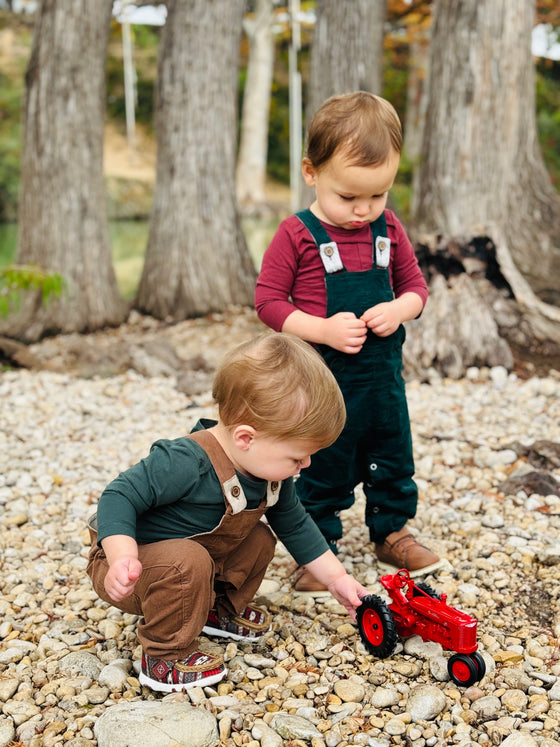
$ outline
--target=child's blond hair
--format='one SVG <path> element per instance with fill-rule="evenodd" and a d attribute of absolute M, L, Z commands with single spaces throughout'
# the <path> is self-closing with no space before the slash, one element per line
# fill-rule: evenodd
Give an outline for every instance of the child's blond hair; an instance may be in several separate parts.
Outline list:
<path fill-rule="evenodd" d="M 318 353 L 307 343 L 292 335 L 274 332 L 261 335 L 234 348 L 226 354 L 215 376 L 212 394 L 218 406 L 220 420 L 227 428 L 242 424 L 250 425 L 265 436 L 284 440 L 299 439 L 312 441 L 321 449 L 334 442 L 342 430 L 346 417 L 344 401 L 336 380 Z"/>
<path fill-rule="evenodd" d="M 358 91 L 331 97 L 324 102 L 314 115 L 309 126 L 307 139 L 306 158 L 316 170 L 327 164 L 336 152 L 341 152 L 355 166 L 377 166 L 386 163 L 394 153 L 400 154 L 402 149 L 402 127 L 397 113 L 392 105 L 385 99 L 364 91 Z"/>

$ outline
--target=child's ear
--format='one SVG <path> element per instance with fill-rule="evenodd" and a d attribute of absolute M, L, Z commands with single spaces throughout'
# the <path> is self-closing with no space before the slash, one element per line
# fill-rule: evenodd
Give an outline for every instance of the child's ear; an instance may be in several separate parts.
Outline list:
<path fill-rule="evenodd" d="M 244 451 L 248 450 L 255 437 L 256 431 L 252 426 L 240 425 L 235 427 L 232 433 L 234 444 L 237 448 Z"/>
<path fill-rule="evenodd" d="M 306 156 L 302 162 L 302 175 L 305 182 L 307 186 L 314 186 L 316 173 L 315 169 L 308 158 Z"/>

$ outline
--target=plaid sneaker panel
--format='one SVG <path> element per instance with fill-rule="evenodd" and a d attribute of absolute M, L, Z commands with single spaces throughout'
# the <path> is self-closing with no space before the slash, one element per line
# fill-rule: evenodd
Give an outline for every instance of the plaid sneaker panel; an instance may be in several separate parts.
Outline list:
<path fill-rule="evenodd" d="M 203 652 L 195 651 L 183 660 L 173 661 L 151 657 L 143 652 L 141 673 L 139 678 L 140 684 L 145 685 L 153 690 L 163 692 L 171 692 L 188 689 L 189 687 L 210 685 L 220 681 L 227 673 L 222 658 Z"/>
<path fill-rule="evenodd" d="M 264 609 L 250 605 L 248 605 L 240 615 L 232 617 L 218 617 L 216 610 L 210 610 L 206 624 L 203 628 L 202 632 L 219 637 L 227 637 L 241 641 L 256 641 L 270 628 L 271 620 L 271 615 Z"/>

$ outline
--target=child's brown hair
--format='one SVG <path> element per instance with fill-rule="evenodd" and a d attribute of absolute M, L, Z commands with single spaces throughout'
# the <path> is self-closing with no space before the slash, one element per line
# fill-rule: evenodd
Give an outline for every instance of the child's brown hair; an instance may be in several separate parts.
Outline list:
<path fill-rule="evenodd" d="M 314 115 L 309 126 L 307 141 L 306 158 L 317 171 L 326 164 L 338 150 L 355 166 L 376 166 L 386 163 L 393 153 L 400 154 L 402 149 L 402 126 L 394 107 L 385 99 L 364 91 L 333 96 L 326 100 Z"/>
<path fill-rule="evenodd" d="M 301 439 L 315 442 L 318 448 L 324 448 L 334 442 L 342 430 L 346 417 L 344 401 L 336 380 L 318 353 L 307 343 L 292 335 L 281 333 L 266 333 L 238 346 L 226 354 L 216 373 L 212 394 L 218 406 L 220 420 L 227 428 L 242 424 L 251 426 L 264 435 L 279 439 Z"/>

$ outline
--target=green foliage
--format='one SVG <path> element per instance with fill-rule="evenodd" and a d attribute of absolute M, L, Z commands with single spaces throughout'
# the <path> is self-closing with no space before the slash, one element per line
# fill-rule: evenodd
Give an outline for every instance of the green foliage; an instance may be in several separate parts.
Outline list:
<path fill-rule="evenodd" d="M 408 63 L 408 50 L 399 49 L 399 54 L 384 52 L 383 83 L 383 89 L 382 93 L 383 97 L 390 101 L 395 108 L 402 122 L 404 123 L 406 114 Z"/>
<path fill-rule="evenodd" d="M 52 297 L 60 297 L 64 288 L 64 280 L 61 275 L 54 273 L 46 273 L 36 266 L 24 265 L 9 265 L 0 269 L 0 318 L 8 316 L 10 312 L 19 309 L 21 293 L 26 291 L 41 290 L 43 304 L 48 304 Z"/>
<path fill-rule="evenodd" d="M 270 111 L 268 146 L 268 162 L 267 171 L 269 176 L 281 183 L 288 184 L 290 179 L 290 165 L 289 144 L 290 140 L 289 129 L 289 92 L 287 87 L 283 87 L 273 84 Z"/>
<path fill-rule="evenodd" d="M 22 82 L 0 73 L 0 221 L 10 221 L 16 219 L 20 177 L 21 137 L 21 114 L 23 90 Z"/>
<path fill-rule="evenodd" d="M 135 48 L 142 50 L 146 50 L 155 58 L 154 50 L 157 50 L 161 29 L 162 27 L 145 25 L 133 25 L 134 40 Z"/>
<path fill-rule="evenodd" d="M 389 196 L 390 203 L 389 207 L 396 212 L 400 219 L 405 223 L 409 220 L 412 196 L 413 162 L 403 153 L 400 160 L 399 169 L 394 183 L 390 191 Z"/>
<path fill-rule="evenodd" d="M 548 60 L 540 60 L 537 66 L 536 89 L 537 115 L 537 125 L 539 140 L 543 156 L 553 183 L 560 192 L 560 62 L 555 62 Z"/>
<path fill-rule="evenodd" d="M 33 27 L 33 20 L 25 14 L 18 14 L 7 11 L 0 11 L 0 28 L 11 29 L 14 33 L 7 47 L 8 55 L 5 48 L 0 75 L 0 221 L 16 221 L 20 179 L 20 164 L 22 148 L 22 119 L 25 91 L 25 72 L 31 50 Z"/>
<path fill-rule="evenodd" d="M 16 251 L 17 237 L 17 223 L 4 223 L 0 222 L 0 267 L 10 264 L 14 261 Z"/>
<path fill-rule="evenodd" d="M 135 120 L 152 130 L 154 113 L 154 91 L 157 72 L 157 54 L 160 28 L 141 25 L 132 25 L 131 30 L 133 42 L 133 61 L 136 77 L 136 93 Z M 111 32 L 111 37 L 106 66 L 107 112 L 110 118 L 124 120 L 126 115 L 125 108 L 124 74 L 122 40 L 122 32 L 120 24 L 113 22 Z"/>

